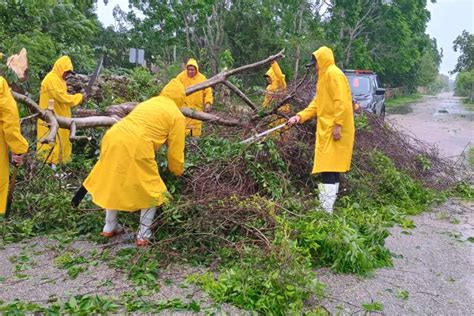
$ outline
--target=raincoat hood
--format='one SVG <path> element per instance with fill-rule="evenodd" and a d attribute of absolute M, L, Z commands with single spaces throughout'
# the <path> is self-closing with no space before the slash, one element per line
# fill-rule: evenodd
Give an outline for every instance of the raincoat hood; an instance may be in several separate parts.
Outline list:
<path fill-rule="evenodd" d="M 186 66 L 186 67 L 190 66 L 194 66 L 196 69 L 197 73 L 199 73 L 199 67 L 197 62 L 194 58 L 190 58 L 187 63 Z"/>
<path fill-rule="evenodd" d="M 183 106 L 186 97 L 185 88 L 184 86 L 178 79 L 174 78 L 164 87 L 160 94 L 160 96 L 164 96 L 169 98 L 173 100 L 179 109 Z"/>
<path fill-rule="evenodd" d="M 276 81 L 277 77 L 276 79 L 276 75 L 272 68 L 270 68 L 265 74 L 265 76 L 271 77 L 269 78 L 273 81 L 272 82 Z"/>
<path fill-rule="evenodd" d="M 56 61 L 53 67 L 53 71 L 61 77 L 63 76 L 65 72 L 69 71 L 73 71 L 73 67 L 71 59 L 67 56 L 62 56 Z"/>
<path fill-rule="evenodd" d="M 325 46 L 321 47 L 313 53 L 313 55 L 316 59 L 320 68 L 320 70 L 324 71 L 330 66 L 335 64 L 333 52 L 330 48 L 329 48 Z"/>

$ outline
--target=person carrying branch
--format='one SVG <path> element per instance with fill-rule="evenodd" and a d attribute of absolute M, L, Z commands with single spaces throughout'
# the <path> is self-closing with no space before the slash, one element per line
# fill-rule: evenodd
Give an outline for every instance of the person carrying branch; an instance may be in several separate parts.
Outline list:
<path fill-rule="evenodd" d="M 87 100 L 80 92 L 73 95 L 68 94 L 66 81 L 67 77 L 74 74 L 73 67 L 71 60 L 68 56 L 61 56 L 55 63 L 51 72 L 48 73 L 42 82 L 41 87 L 39 105 L 41 109 L 47 109 L 49 100 L 54 100 L 54 111 L 56 115 L 71 118 L 71 107 L 76 106 Z M 37 143 L 37 158 L 44 161 L 47 157 L 47 162 L 55 165 L 70 162 L 72 153 L 72 145 L 69 138 L 70 134 L 70 130 L 60 128 L 57 135 L 56 142 L 54 145 L 44 144 Z M 37 124 L 37 141 L 48 134 L 49 129 L 44 121 L 38 119 Z"/>
<path fill-rule="evenodd" d="M 167 152 L 168 168 L 174 175 L 179 176 L 184 172 L 185 118 L 179 109 L 185 101 L 185 89 L 182 83 L 175 78 L 166 85 L 159 96 L 150 99 L 137 105 L 134 110 L 122 120 L 111 127 L 106 133 L 102 141 L 100 158 L 82 185 L 91 194 L 93 202 L 106 210 L 105 224 L 102 235 L 106 237 L 111 237 L 122 231 L 117 221 L 117 211 L 125 211 L 132 212 L 141 210 L 140 221 L 140 226 L 137 237 L 137 246 L 146 246 L 152 234 L 151 227 L 153 223 L 156 208 L 169 200 L 166 186 L 160 176 L 155 158 L 155 153 L 163 144 L 167 143 Z"/>
<path fill-rule="evenodd" d="M 317 94 L 310 104 L 305 109 L 289 119 L 289 125 L 302 123 L 313 118 L 317 118 L 317 125 L 314 163 L 312 173 L 322 173 L 322 182 L 319 186 L 319 197 L 322 208 L 328 213 L 332 213 L 339 188 L 340 172 L 346 172 L 350 169 L 353 150 L 355 130 L 351 92 L 348 81 L 344 74 L 335 64 L 332 50 L 324 46 L 312 53 L 312 62 L 306 66 L 314 66 L 318 74 L 318 78 L 316 90 Z"/>
<path fill-rule="evenodd" d="M 212 87 L 205 88 L 207 89 L 197 91 L 186 97 L 184 106 L 193 110 L 209 112 L 213 103 Z M 187 88 L 193 85 L 204 82 L 207 78 L 199 70 L 198 62 L 192 58 L 187 61 L 186 69 L 179 74 L 178 73 L 177 79 Z M 194 137 L 200 137 L 202 130 L 202 122 L 196 119 L 186 118 L 186 135 Z"/>
<path fill-rule="evenodd" d="M 24 155 L 28 150 L 28 144 L 26 140 L 21 134 L 19 115 L 17 105 L 10 91 L 8 84 L 4 78 L 0 76 L 0 171 L 0 214 L 4 214 L 6 212 L 7 204 L 9 177 L 9 159 L 8 154 L 10 150 L 12 153 L 12 161 L 16 166 L 22 163 Z"/>
<path fill-rule="evenodd" d="M 272 106 L 279 101 L 281 97 L 286 91 L 286 81 L 285 76 L 282 71 L 277 61 L 273 61 L 268 71 L 266 72 L 265 77 L 268 84 L 266 88 L 264 101 L 262 105 L 263 108 L 268 110 Z M 285 104 L 278 108 L 278 111 L 285 114 L 290 114 L 290 104 Z M 270 127 L 273 127 L 282 124 L 286 121 L 285 118 L 277 119 L 275 118 Z M 286 127 L 283 132 L 288 129 Z"/>

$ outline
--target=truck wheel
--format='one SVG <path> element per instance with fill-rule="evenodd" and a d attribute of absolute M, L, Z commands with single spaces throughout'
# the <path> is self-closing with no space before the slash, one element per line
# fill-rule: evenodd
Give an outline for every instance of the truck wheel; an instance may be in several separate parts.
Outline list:
<path fill-rule="evenodd" d="M 385 104 L 383 104 L 381 109 L 380 116 L 381 120 L 383 121 L 385 117 Z"/>

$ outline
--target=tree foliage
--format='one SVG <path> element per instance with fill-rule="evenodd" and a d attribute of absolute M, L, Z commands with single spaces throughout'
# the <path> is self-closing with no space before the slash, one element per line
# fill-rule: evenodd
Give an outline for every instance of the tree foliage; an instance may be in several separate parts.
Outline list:
<path fill-rule="evenodd" d="M 90 39 L 94 37 L 100 25 L 95 15 L 92 1 L 54 0 L 37 1 L 31 0 L 8 0 L 0 2 L 0 23 L 2 27 L 0 31 L 0 42 L 4 53 L 11 54 L 16 52 L 23 47 L 27 48 L 32 82 L 37 82 L 51 67 L 54 62 L 60 55 L 65 54 L 71 56 L 77 70 L 83 71 L 94 67 L 94 51 Z"/>
<path fill-rule="evenodd" d="M 167 73 L 175 74 L 189 57 L 197 58 L 203 71 L 208 75 L 213 75 L 225 67 L 238 66 L 263 58 L 285 47 L 287 57 L 280 62 L 288 79 L 292 79 L 302 72 L 313 51 L 323 44 L 334 48 L 337 62 L 345 68 L 357 68 L 372 69 L 379 73 L 384 83 L 390 86 L 403 86 L 413 91 L 417 84 L 425 85 L 436 78 L 441 56 L 434 41 L 425 34 L 426 25 L 431 16 L 426 8 L 427 0 L 403 0 L 381 1 L 357 0 L 353 1 L 293 0 L 182 0 L 160 1 L 130 0 L 128 13 L 118 7 L 112 8 L 117 24 L 106 28 L 100 25 L 94 12 L 95 1 L 60 0 L 32 1 L 7 0 L 0 3 L 0 20 L 5 27 L 0 32 L 2 47 L 8 54 L 25 45 L 30 54 L 32 73 L 39 79 L 60 54 L 70 54 L 78 71 L 92 70 L 94 63 L 94 52 L 100 51 L 106 53 L 105 65 L 108 69 L 131 68 L 135 65 L 128 63 L 128 47 L 144 48 L 147 65 L 153 64 Z M 261 76 L 248 76 L 243 77 L 245 83 L 263 85 Z M 463 50 L 465 46 L 460 38 L 454 49 Z"/>
<path fill-rule="evenodd" d="M 464 96 L 468 97 L 470 102 L 474 102 L 474 70 L 469 70 L 471 71 L 460 72 L 456 78 L 456 86 L 455 90 L 456 94 L 460 96 Z"/>
<path fill-rule="evenodd" d="M 453 43 L 453 48 L 455 52 L 459 51 L 460 53 L 457 63 L 452 73 L 458 73 L 466 71 L 472 71 L 474 68 L 474 34 L 471 34 L 465 30 L 456 38 Z"/>
<path fill-rule="evenodd" d="M 458 73 L 456 80 L 456 94 L 462 96 L 467 96 L 472 103 L 474 99 L 474 35 L 464 30 L 461 35 L 456 38 L 453 43 L 454 44 L 453 49 L 460 52 L 457 63 L 454 69 L 451 73 Z"/>

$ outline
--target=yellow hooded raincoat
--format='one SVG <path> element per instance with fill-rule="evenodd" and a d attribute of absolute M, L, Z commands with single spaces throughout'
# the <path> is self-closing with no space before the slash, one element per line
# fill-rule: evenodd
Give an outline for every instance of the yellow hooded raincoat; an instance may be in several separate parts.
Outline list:
<path fill-rule="evenodd" d="M 203 90 L 198 91 L 186 97 L 185 101 L 183 106 L 197 111 L 203 111 L 205 104 L 211 104 L 212 106 L 213 100 L 212 90 L 210 87 Z M 193 78 L 188 77 L 186 69 L 183 71 L 176 77 L 181 81 L 185 88 L 189 87 L 207 80 L 205 76 L 199 72 L 199 67 L 195 59 L 192 58 L 187 62 L 186 67 L 191 66 L 195 66 L 197 73 Z M 196 119 L 186 118 L 186 135 L 190 135 L 195 137 L 199 137 L 201 135 L 202 123 L 201 121 Z"/>
<path fill-rule="evenodd" d="M 313 53 L 319 65 L 319 72 L 316 90 L 316 96 L 307 108 L 297 114 L 301 117 L 301 123 L 313 118 L 317 118 L 317 131 L 314 162 L 312 173 L 329 172 L 345 172 L 350 169 L 353 149 L 355 131 L 351 93 L 348 81 L 343 73 L 335 64 L 334 58 L 332 50 L 327 47 L 322 47 Z M 336 124 L 341 126 L 342 132 L 341 140 L 335 141 L 332 136 L 332 129 Z"/>
<path fill-rule="evenodd" d="M 272 101 L 278 102 L 278 98 L 272 95 L 286 92 L 286 81 L 285 76 L 282 71 L 280 67 L 276 61 L 273 61 L 270 68 L 265 75 L 271 78 L 271 84 L 268 84 L 266 88 L 265 98 L 263 104 L 262 103 L 263 108 L 267 108 L 271 106 Z M 286 104 L 281 106 L 278 110 L 283 113 L 288 114 L 290 113 L 290 104 Z M 283 118 L 275 121 L 270 126 L 276 126 L 283 123 L 287 120 Z"/>
<path fill-rule="evenodd" d="M 16 103 L 10 91 L 10 89 L 6 81 L 3 77 L 0 77 L 0 171 L 0 214 L 5 213 L 7 201 L 9 178 L 9 159 L 8 154 L 9 150 L 16 154 L 23 154 L 27 152 L 28 148 L 28 144 L 24 137 L 21 134 L 18 111 Z"/>
<path fill-rule="evenodd" d="M 121 121 L 110 128 L 106 133 L 102 141 L 99 160 L 83 184 L 92 196 L 93 202 L 103 208 L 126 211 L 136 211 L 140 209 L 161 205 L 167 201 L 167 188 L 160 176 L 155 158 L 155 153 L 163 144 L 167 143 L 168 149 L 167 153 L 168 167 L 171 172 L 176 175 L 181 175 L 184 170 L 185 124 L 185 118 L 179 109 L 185 101 L 185 88 L 177 79 L 173 79 L 164 88 L 159 96 L 150 99 L 137 105 L 135 109 Z"/>
<path fill-rule="evenodd" d="M 68 56 L 61 56 L 55 63 L 52 71 L 48 73 L 42 82 L 41 87 L 39 104 L 40 108 L 45 109 L 48 107 L 48 102 L 50 99 L 54 100 L 54 110 L 57 115 L 67 117 L 71 117 L 71 107 L 76 106 L 82 102 L 83 95 L 79 93 L 72 95 L 68 95 L 66 82 L 62 77 L 65 72 L 74 70 L 71 60 Z M 71 160 L 72 145 L 69 139 L 70 133 L 69 129 L 59 129 L 53 151 L 47 161 L 54 164 L 67 162 Z M 37 143 L 37 154 L 38 158 L 42 160 L 46 158 L 50 152 L 52 145 Z M 37 138 L 38 140 L 47 135 L 49 130 L 43 121 L 38 119 L 37 128 Z"/>

